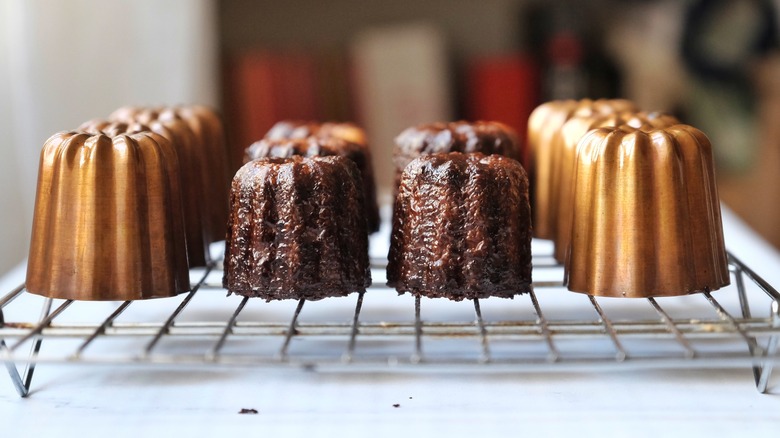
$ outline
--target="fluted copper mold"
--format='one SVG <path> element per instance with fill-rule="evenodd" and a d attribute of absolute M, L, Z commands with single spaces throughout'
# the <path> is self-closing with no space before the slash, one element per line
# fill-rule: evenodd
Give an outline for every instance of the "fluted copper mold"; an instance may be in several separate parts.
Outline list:
<path fill-rule="evenodd" d="M 671 127 L 647 132 L 628 127 L 599 129 L 591 131 L 582 139 L 578 148 L 575 173 L 573 218 L 570 248 L 565 271 L 569 290 L 601 296 L 628 297 L 671 296 L 718 289 L 730 283 L 723 237 L 721 218 L 710 142 L 702 132 L 685 124 Z"/>
<path fill-rule="evenodd" d="M 561 134 L 553 139 L 559 143 L 554 146 L 559 152 L 559 157 L 553 164 L 553 178 L 551 182 L 551 202 L 557 207 L 551 210 L 555 248 L 554 257 L 559 262 L 564 264 L 571 234 L 572 208 L 574 202 L 573 195 L 573 174 L 575 167 L 577 145 L 579 141 L 589 130 L 597 128 L 627 126 L 646 131 L 673 126 L 680 123 L 674 116 L 657 112 L 617 112 L 610 115 L 604 116 L 599 114 L 581 115 L 575 114 L 561 129 Z"/>
<path fill-rule="evenodd" d="M 441 122 L 421 125 L 408 128 L 396 137 L 393 160 L 396 170 L 395 175 L 394 196 L 397 196 L 402 174 L 406 166 L 418 157 L 429 154 L 454 152 L 469 153 L 474 153 L 478 152 L 486 155 L 499 154 L 519 161 L 523 155 L 517 135 L 513 129 L 506 125 L 498 122 L 480 121 L 473 122 L 460 121 L 456 122 Z"/>
<path fill-rule="evenodd" d="M 216 111 L 208 107 L 200 105 L 171 107 L 172 111 L 184 120 L 207 153 L 208 159 L 205 169 L 205 175 L 208 179 L 205 195 L 210 218 L 211 234 L 212 238 L 218 241 L 224 239 L 229 208 L 228 203 L 229 192 L 233 174 L 230 170 L 229 156 L 230 152 L 226 142 L 226 137 L 222 119 Z"/>
<path fill-rule="evenodd" d="M 221 193 L 222 189 L 216 190 L 223 185 L 217 176 L 220 172 L 215 171 L 220 160 L 211 155 L 221 155 L 210 152 L 206 142 L 200 135 L 209 131 L 203 125 L 199 130 L 193 129 L 192 125 L 205 123 L 185 119 L 180 110 L 169 108 L 122 107 L 109 116 L 109 120 L 145 124 L 153 131 L 169 139 L 178 153 L 182 175 L 186 218 L 186 231 L 189 262 L 192 267 L 205 266 L 210 262 L 209 244 L 224 238 L 227 211 L 226 190 L 222 200 L 214 198 L 214 193 Z M 226 218 L 219 225 L 211 223 L 221 216 Z M 225 204 L 223 209 L 222 204 L 223 199 Z"/>
<path fill-rule="evenodd" d="M 561 135 L 561 129 L 566 122 L 576 114 L 584 116 L 590 116 L 596 114 L 606 115 L 620 111 L 638 111 L 634 104 L 629 101 L 621 99 L 602 99 L 596 100 L 585 99 L 581 100 L 562 100 L 547 102 L 537 107 L 529 117 L 525 163 L 529 176 L 534 219 L 533 224 L 534 236 L 543 239 L 555 239 L 553 220 L 557 206 L 551 196 L 553 192 L 552 182 L 555 178 L 553 171 L 554 164 L 559 160 L 560 152 L 554 147 L 558 142 L 555 138 Z"/>
<path fill-rule="evenodd" d="M 309 157 L 294 156 L 289 158 L 263 158 L 246 163 L 234 177 L 230 196 L 231 208 L 226 244 L 223 285 L 232 293 L 269 300 L 302 299 L 314 300 L 364 291 L 371 283 L 368 255 L 368 235 L 365 230 L 365 222 L 360 174 L 354 162 L 344 157 Z"/>
<path fill-rule="evenodd" d="M 529 290 L 531 282 L 531 235 L 527 175 L 518 161 L 498 155 L 464 154 L 455 152 L 427 155 L 415 159 L 404 170 L 395 209 L 387 274 L 388 284 L 399 292 L 430 297 L 444 297 L 455 300 L 495 297 L 509 298 Z"/>
<path fill-rule="evenodd" d="M 77 132 L 64 132 L 56 134 L 47 140 L 41 153 L 30 251 L 27 272 L 26 289 L 33 293 L 53 298 L 81 300 L 132 300 L 172 296 L 190 289 L 184 232 L 179 170 L 175 150 L 163 136 L 148 132 L 125 134 L 127 128 L 115 127 L 112 134 Z"/>
<path fill-rule="evenodd" d="M 318 155 L 327 156 L 340 155 L 353 160 L 357 165 L 363 180 L 365 207 L 368 229 L 371 233 L 379 230 L 380 222 L 379 211 L 376 195 L 376 187 L 370 150 L 365 133 L 362 129 L 352 123 L 338 123 L 328 122 L 324 123 L 295 121 L 286 120 L 278 122 L 269 130 L 264 139 L 250 146 L 246 151 L 245 160 L 254 159 L 267 156 L 288 156 L 295 155 L 314 156 Z M 285 140 L 304 140 L 311 139 L 322 146 L 311 147 L 312 142 L 300 142 L 296 145 L 292 142 L 285 142 Z"/>

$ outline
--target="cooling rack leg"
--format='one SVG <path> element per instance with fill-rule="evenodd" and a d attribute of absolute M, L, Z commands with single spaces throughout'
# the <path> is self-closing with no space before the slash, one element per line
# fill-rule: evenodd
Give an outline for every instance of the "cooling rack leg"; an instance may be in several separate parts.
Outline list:
<path fill-rule="evenodd" d="M 769 381 L 772 373 L 775 357 L 778 351 L 778 339 L 780 336 L 777 334 L 773 334 L 769 339 L 765 353 L 765 359 L 763 364 L 760 368 L 760 374 L 756 382 L 757 390 L 761 393 L 767 393 Z M 773 301 L 771 306 L 772 318 L 772 326 L 775 328 L 780 328 L 780 302 L 776 301 Z"/>
<path fill-rule="evenodd" d="M 219 353 L 226 341 L 228 336 L 232 333 L 239 315 L 248 302 L 249 297 L 244 297 L 229 320 L 222 334 L 217 342 L 206 356 L 207 360 L 211 361 L 215 361 L 219 358 Z"/>
<path fill-rule="evenodd" d="M 748 319 L 752 317 L 747 296 L 742 269 L 737 265 L 735 265 L 734 277 L 737 288 L 741 313 L 743 318 Z M 757 362 L 755 362 L 752 368 L 754 380 L 759 387 L 762 376 L 762 365 Z M 755 356 L 755 352 L 751 348 L 751 354 Z"/>
<path fill-rule="evenodd" d="M 15 364 L 10 357 L 10 352 L 4 340 L 0 339 L 0 351 L 2 352 L 3 360 L 15 388 L 20 397 L 26 397 L 29 392 L 29 388 L 25 386 L 24 382 Z"/>
<path fill-rule="evenodd" d="M 364 296 L 364 292 L 360 292 L 358 296 L 357 301 L 350 332 L 350 339 L 348 345 L 347 350 L 342 357 L 342 362 L 348 363 L 352 361 L 356 345 L 356 338 L 358 334 L 359 330 L 359 318 L 360 312 L 362 308 L 362 304 Z"/>
<path fill-rule="evenodd" d="M 410 359 L 412 363 L 420 363 L 422 360 L 422 325 L 423 327 L 421 316 L 421 296 L 416 294 L 415 299 L 415 350 Z"/>
<path fill-rule="evenodd" d="M 537 298 L 534 291 L 530 290 L 529 296 L 537 316 L 537 324 L 541 333 L 544 335 L 546 343 L 548 347 L 548 353 L 547 358 L 548 362 L 558 362 L 560 355 L 553 341 L 551 332 L 550 332 L 548 324 L 543 314 Z"/>
<path fill-rule="evenodd" d="M 487 336 L 487 331 L 482 314 L 480 305 L 479 300 L 475 298 L 473 301 L 475 309 L 476 321 L 477 326 L 479 330 L 481 342 L 482 349 L 482 353 L 480 357 L 480 363 L 487 363 L 491 360 L 489 344 Z"/>
<path fill-rule="evenodd" d="M 301 298 L 299 301 L 292 318 L 279 354 L 279 360 L 283 362 L 288 360 L 288 352 L 290 344 L 292 339 L 297 333 L 297 321 L 300 314 L 305 303 L 305 298 Z"/>
<path fill-rule="evenodd" d="M 3 357 L 4 362 L 14 385 L 20 397 L 26 397 L 30 394 L 30 389 L 36 365 L 36 361 L 41 348 L 42 340 L 41 336 L 36 336 L 33 342 L 25 371 L 20 374 L 15 363 L 12 359 L 11 351 L 3 339 L 0 339 L 0 353 Z M 41 323 L 47 318 L 51 310 L 52 302 L 52 298 L 47 298 L 44 302 L 40 318 Z M 4 322 L 2 315 L 2 310 L 0 310 L 0 327 Z"/>
<path fill-rule="evenodd" d="M 615 357 L 616 361 L 621 362 L 625 360 L 628 356 L 620 341 L 611 321 L 604 312 L 594 296 L 589 295 L 588 297 L 592 305 L 598 314 L 605 331 L 608 334 L 616 348 L 616 353 Z"/>

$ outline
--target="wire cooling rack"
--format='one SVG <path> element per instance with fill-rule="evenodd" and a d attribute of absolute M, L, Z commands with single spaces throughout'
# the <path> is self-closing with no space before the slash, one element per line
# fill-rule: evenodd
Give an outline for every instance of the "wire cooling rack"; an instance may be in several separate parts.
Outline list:
<path fill-rule="evenodd" d="M 511 300 L 493 299 L 456 302 L 398 295 L 384 286 L 384 263 L 371 263 L 375 285 L 364 293 L 312 302 L 272 302 L 227 295 L 221 284 L 221 265 L 191 271 L 193 291 L 178 297 L 153 300 L 100 303 L 45 299 L 25 292 L 23 284 L 0 298 L 0 358 L 5 364 L 20 396 L 28 395 L 36 364 L 51 362 L 85 364 L 89 363 L 200 364 L 211 366 L 296 366 L 318 371 L 439 372 L 507 372 L 573 370 L 601 370 L 612 367 L 629 368 L 693 367 L 698 368 L 751 366 L 758 391 L 766 393 L 777 354 L 780 331 L 780 293 L 731 254 L 729 258 L 732 285 L 721 290 L 682 297 L 635 299 L 596 298 L 566 291 L 561 282 L 563 269 L 547 254 L 534 254 L 534 291 Z"/>

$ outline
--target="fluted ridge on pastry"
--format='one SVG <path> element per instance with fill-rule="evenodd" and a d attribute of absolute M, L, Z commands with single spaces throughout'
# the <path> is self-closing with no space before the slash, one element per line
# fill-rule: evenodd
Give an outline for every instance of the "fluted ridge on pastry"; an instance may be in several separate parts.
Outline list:
<path fill-rule="evenodd" d="M 569 290 L 599 295 L 637 297 L 678 295 L 719 288 L 730 283 L 710 142 L 704 134 L 690 126 L 676 125 L 672 127 L 645 132 L 631 128 L 603 128 L 591 131 L 582 139 L 577 156 L 572 231 L 566 274 Z"/>
<path fill-rule="evenodd" d="M 530 215 L 527 194 L 527 177 L 519 162 L 499 155 L 449 153 L 425 155 L 413 160 L 405 169 L 395 206 L 394 220 L 387 272 L 388 285 L 400 291 L 431 297 L 445 297 L 456 300 L 493 296 L 510 297 L 528 290 L 531 282 Z"/>
<path fill-rule="evenodd" d="M 289 158 L 264 158 L 249 162 L 238 171 L 233 180 L 230 199 L 231 207 L 226 243 L 224 286 L 230 291 L 241 295 L 261 297 L 268 300 L 293 298 L 319 299 L 331 296 L 341 296 L 358 291 L 364 291 L 371 283 L 368 259 L 368 241 L 363 213 L 362 187 L 359 172 L 354 162 L 344 157 L 308 157 L 294 156 Z"/>
<path fill-rule="evenodd" d="M 363 129 L 352 123 L 346 122 L 325 122 L 286 120 L 275 123 L 265 136 L 266 139 L 303 139 L 308 137 L 325 138 L 336 138 L 368 147 L 367 137 Z"/>
<path fill-rule="evenodd" d="M 376 186 L 371 153 L 365 133 L 360 127 L 351 123 L 324 122 L 326 123 L 285 120 L 276 123 L 268 132 L 263 139 L 248 147 L 245 154 L 245 161 L 268 156 L 290 156 L 294 155 L 313 156 L 319 155 L 326 156 L 344 156 L 354 161 L 357 165 L 362 177 L 363 182 L 365 211 L 368 230 L 372 232 L 378 231 L 380 224 L 379 208 L 376 197 Z"/>
<path fill-rule="evenodd" d="M 407 165 L 417 157 L 428 154 L 453 152 L 470 153 L 496 154 L 519 160 L 522 156 L 521 147 L 517 135 L 512 128 L 500 122 L 482 121 L 469 122 L 464 120 L 455 122 L 439 122 L 420 125 L 408 128 L 400 133 L 396 138 L 393 159 L 396 170 L 395 177 L 394 195 L 397 195 L 402 173 Z"/>

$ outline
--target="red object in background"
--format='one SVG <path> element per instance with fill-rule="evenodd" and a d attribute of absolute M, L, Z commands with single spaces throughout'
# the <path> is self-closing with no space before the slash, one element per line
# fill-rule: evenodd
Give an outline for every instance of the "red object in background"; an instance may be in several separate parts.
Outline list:
<path fill-rule="evenodd" d="M 538 67 L 534 61 L 526 56 L 516 54 L 503 56 L 481 57 L 470 62 L 467 75 L 467 102 L 466 115 L 471 120 L 484 120 L 497 121 L 507 124 L 516 130 L 520 141 L 524 143 L 526 135 L 528 118 L 538 103 L 540 93 L 539 74 Z M 521 144 L 521 150 L 526 149 Z"/>
<path fill-rule="evenodd" d="M 574 32 L 561 31 L 553 35 L 549 40 L 547 50 L 548 57 L 551 63 L 558 66 L 571 67 L 582 64 L 584 51 L 581 41 Z"/>
<path fill-rule="evenodd" d="M 319 94 L 316 70 L 317 64 L 313 56 L 301 53 L 285 54 L 262 51 L 253 51 L 236 55 L 228 61 L 225 77 L 225 111 L 228 124 L 231 128 L 233 149 L 232 154 L 234 169 L 242 162 L 245 148 L 255 141 L 260 140 L 276 122 L 284 119 L 313 120 L 319 119 Z"/>

